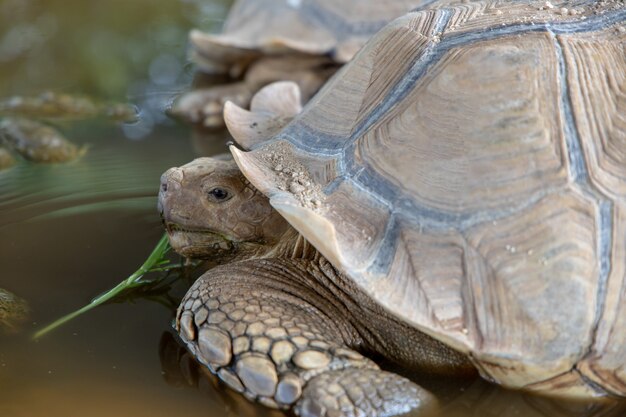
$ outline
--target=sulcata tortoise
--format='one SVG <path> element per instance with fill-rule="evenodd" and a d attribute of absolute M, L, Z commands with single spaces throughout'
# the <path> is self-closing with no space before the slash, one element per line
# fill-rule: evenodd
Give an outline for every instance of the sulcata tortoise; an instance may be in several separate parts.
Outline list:
<path fill-rule="evenodd" d="M 308 101 L 338 68 L 350 60 L 362 45 L 387 23 L 409 11 L 440 8 L 450 5 L 474 2 L 477 0 L 238 0 L 232 6 L 220 34 L 208 34 L 196 29 L 190 32 L 191 57 L 201 72 L 216 75 L 226 75 L 232 78 L 231 82 L 196 89 L 179 97 L 168 111 L 174 117 L 211 128 L 223 127 L 223 104 L 229 100 L 242 107 L 247 107 L 253 95 L 262 87 L 274 81 L 294 81 L 299 85 L 304 103 Z M 545 7 L 558 8 L 562 5 L 576 6 L 586 1 L 554 1 Z"/>
<path fill-rule="evenodd" d="M 169 112 L 174 116 L 193 123 L 201 123 L 208 128 L 222 127 L 224 123 L 222 112 L 224 103 L 229 100 L 243 107 L 247 107 L 253 94 L 265 85 L 275 81 L 294 81 L 300 86 L 304 101 L 308 100 L 339 67 L 349 61 L 363 44 L 387 23 L 411 10 L 460 1 L 406 0 L 237 0 L 232 7 L 224 24 L 222 32 L 218 34 L 207 34 L 195 29 L 190 34 L 191 58 L 202 72 L 212 74 L 226 74 L 240 81 L 198 89 L 185 94 L 176 100 Z"/>
<path fill-rule="evenodd" d="M 228 104 L 225 109 L 226 122 L 241 148 L 230 146 L 236 162 L 204 158 L 164 173 L 159 204 L 173 247 L 185 256 L 212 257 L 224 263 L 203 275 L 190 289 L 177 312 L 176 326 L 190 351 L 232 388 L 263 404 L 293 410 L 300 415 L 391 415 L 434 404 L 431 396 L 408 380 L 381 370 L 361 353 L 374 353 L 410 367 L 455 374 L 474 367 L 484 378 L 507 387 L 583 399 L 626 395 L 626 81 L 626 7 L 622 1 L 590 2 L 569 11 L 538 3 L 484 2 L 407 14 L 385 27 L 297 114 L 296 86 L 288 83 L 271 84 L 256 95 L 249 112 Z M 277 127 L 276 120 L 293 119 L 283 128 Z"/>

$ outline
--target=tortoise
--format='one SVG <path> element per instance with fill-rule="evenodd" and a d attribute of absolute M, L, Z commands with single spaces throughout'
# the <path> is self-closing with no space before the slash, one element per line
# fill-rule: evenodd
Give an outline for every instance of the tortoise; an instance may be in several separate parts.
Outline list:
<path fill-rule="evenodd" d="M 26 301 L 13 293 L 2 288 L 0 288 L 0 329 L 6 332 L 13 332 L 19 329 L 19 328 L 24 322 L 28 316 L 30 309 Z"/>
<path fill-rule="evenodd" d="M 224 263 L 206 273 L 189 289 L 177 312 L 176 327 L 190 352 L 229 386 L 264 405 L 293 410 L 300 415 L 389 415 L 427 407 L 435 402 L 423 389 L 395 374 L 382 371 L 362 354 L 373 353 L 399 363 L 452 374 L 473 368 L 486 379 L 506 387 L 555 396 L 585 399 L 626 396 L 626 284 L 626 101 L 624 95 L 626 80 L 626 6 L 620 1 L 582 4 L 572 12 L 536 3 L 487 2 L 409 13 L 386 26 L 297 114 L 293 84 L 279 83 L 263 88 L 252 101 L 251 112 L 226 104 L 225 118 L 239 146 L 230 146 L 235 162 L 204 158 L 164 173 L 159 205 L 173 247 L 183 255 L 212 257 Z"/>
<path fill-rule="evenodd" d="M 242 107 L 248 106 L 253 95 L 262 87 L 274 81 L 294 81 L 300 86 L 303 100 L 307 101 L 337 69 L 350 60 L 362 45 L 388 22 L 413 9 L 429 7 L 430 3 L 445 4 L 453 1 L 413 0 L 345 0 L 341 1 L 319 0 L 238 0 L 232 5 L 220 34 L 208 34 L 196 29 L 190 32 L 191 58 L 201 72 L 212 74 L 226 74 L 238 81 L 194 90 L 179 97 L 168 111 L 170 115 L 192 123 L 200 123 L 209 128 L 224 127 L 222 111 L 225 101 L 231 101 Z"/>
<path fill-rule="evenodd" d="M 5 118 L 0 121 L 0 153 L 6 157 L 5 169 L 16 163 L 7 149 L 10 149 L 24 158 L 32 162 L 55 163 L 72 161 L 86 153 L 86 148 L 77 146 L 68 140 L 54 127 L 36 120 L 25 118 Z"/>
<path fill-rule="evenodd" d="M 326 0 L 237 0 L 230 10 L 220 34 L 208 34 L 196 29 L 190 32 L 191 58 L 202 73 L 214 75 L 227 75 L 232 81 L 224 84 L 214 81 L 210 82 L 208 87 L 202 87 L 183 94 L 175 100 L 168 112 L 173 117 L 210 128 L 224 127 L 223 108 L 225 101 L 231 101 L 241 107 L 247 107 L 252 97 L 260 88 L 274 81 L 294 81 L 299 85 L 304 103 L 308 101 L 330 77 L 344 64 L 349 61 L 364 43 L 387 23 L 407 12 L 470 2 L 475 0 L 352 0 L 335 1 Z M 570 7 L 583 1 L 553 1 L 548 7 L 556 8 L 566 4 Z"/>
<path fill-rule="evenodd" d="M 11 152 L 18 154 L 28 161 L 42 163 L 56 163 L 73 161 L 86 153 L 86 147 L 77 146 L 65 138 L 63 134 L 49 122 L 68 121 L 75 121 L 99 117 L 119 122 L 131 122 L 137 120 L 137 112 L 134 106 L 122 103 L 108 103 L 100 102 L 84 96 L 58 93 L 48 91 L 36 96 L 14 96 L 0 101 L 0 170 L 13 166 L 16 162 Z"/>

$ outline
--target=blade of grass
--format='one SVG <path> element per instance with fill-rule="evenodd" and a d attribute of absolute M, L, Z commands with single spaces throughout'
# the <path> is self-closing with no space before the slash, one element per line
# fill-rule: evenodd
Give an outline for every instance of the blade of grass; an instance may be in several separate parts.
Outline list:
<path fill-rule="evenodd" d="M 163 258 L 170 249 L 166 233 L 164 234 L 150 255 L 140 268 L 113 288 L 94 298 L 90 303 L 79 309 L 56 320 L 34 334 L 32 339 L 37 339 L 49 333 L 64 324 L 88 311 L 113 299 L 124 291 L 142 285 L 141 279 L 146 273 L 154 271 L 163 271 L 180 266 L 177 263 L 169 268 L 165 267 L 165 263 L 170 261 Z"/>

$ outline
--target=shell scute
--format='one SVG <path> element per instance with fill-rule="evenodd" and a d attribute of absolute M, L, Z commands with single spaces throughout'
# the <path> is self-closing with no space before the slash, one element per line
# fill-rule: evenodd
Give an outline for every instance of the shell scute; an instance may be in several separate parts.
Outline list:
<path fill-rule="evenodd" d="M 626 32 L 620 32 L 612 27 L 601 33 L 562 35 L 558 39 L 562 46 L 567 68 L 567 76 L 574 120 L 580 139 L 589 173 L 590 181 L 609 198 L 626 198 Z"/>

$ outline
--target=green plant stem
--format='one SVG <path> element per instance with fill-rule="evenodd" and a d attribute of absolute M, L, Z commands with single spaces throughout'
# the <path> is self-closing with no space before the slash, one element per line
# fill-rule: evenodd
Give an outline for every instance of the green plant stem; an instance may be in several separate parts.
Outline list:
<path fill-rule="evenodd" d="M 33 336 L 34 339 L 38 339 L 76 317 L 88 311 L 113 299 L 124 291 L 142 285 L 140 280 L 146 273 L 154 271 L 162 271 L 168 269 L 160 266 L 164 264 L 163 257 L 170 248 L 168 242 L 167 235 L 163 235 L 159 242 L 150 255 L 140 268 L 123 281 L 111 289 L 93 299 L 90 303 L 75 311 L 58 319 L 45 327 L 37 331 Z"/>

